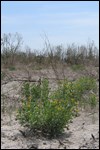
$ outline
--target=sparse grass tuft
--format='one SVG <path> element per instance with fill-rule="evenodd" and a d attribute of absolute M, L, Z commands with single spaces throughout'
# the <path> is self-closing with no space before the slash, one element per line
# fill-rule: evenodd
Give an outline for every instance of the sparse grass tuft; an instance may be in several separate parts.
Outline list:
<path fill-rule="evenodd" d="M 5 72 L 1 72 L 1 80 L 2 80 L 6 77 L 6 73 Z"/>
<path fill-rule="evenodd" d="M 73 65 L 72 64 L 71 69 L 75 71 L 84 70 L 85 68 L 85 66 L 81 64 L 82 65 L 77 64 L 79 65 Z"/>
<path fill-rule="evenodd" d="M 10 66 L 9 69 L 11 71 L 13 71 L 17 69 L 13 66 Z"/>

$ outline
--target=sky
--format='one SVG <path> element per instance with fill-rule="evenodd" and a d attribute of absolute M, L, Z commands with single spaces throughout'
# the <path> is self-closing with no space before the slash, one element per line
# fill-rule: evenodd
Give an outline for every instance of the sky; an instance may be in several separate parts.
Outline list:
<path fill-rule="evenodd" d="M 28 45 L 30 48 L 40 50 L 44 48 L 45 38 L 45 33 L 48 38 L 50 42 L 51 45 L 55 46 L 59 45 L 63 45 L 65 47 L 69 44 L 75 43 L 75 44 L 79 45 L 83 44 L 83 45 L 87 43 L 88 39 L 93 40 L 96 46 L 99 47 L 99 1 L 2 1 L 1 4 L 1 34 L 6 33 L 11 33 L 13 34 L 17 32 L 18 33 L 22 35 L 24 43 L 24 45 Z"/>

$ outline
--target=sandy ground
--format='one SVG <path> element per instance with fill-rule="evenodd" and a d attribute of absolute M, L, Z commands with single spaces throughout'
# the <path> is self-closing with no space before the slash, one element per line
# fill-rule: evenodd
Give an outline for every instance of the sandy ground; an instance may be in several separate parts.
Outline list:
<path fill-rule="evenodd" d="M 94 110 L 89 110 L 88 108 L 80 111 L 80 115 L 77 117 L 72 119 L 74 120 L 69 124 L 69 126 L 64 129 L 64 133 L 58 137 L 53 139 L 49 139 L 45 138 L 40 135 L 37 135 L 31 134 L 25 130 L 25 128 L 21 126 L 16 118 L 16 112 L 15 112 L 17 104 L 19 103 L 18 98 L 20 93 L 20 89 L 22 82 L 12 81 L 11 83 L 11 81 L 6 84 L 2 84 L 1 88 L 1 92 L 3 93 L 7 93 L 7 100 L 3 101 L 2 102 L 2 108 L 3 106 L 3 102 L 6 104 L 8 109 L 5 109 L 5 113 L 1 113 L 1 149 L 99 149 L 99 107 L 98 107 Z M 41 75 L 47 77 L 51 77 L 53 78 L 54 76 L 52 71 L 43 70 L 40 72 L 36 71 L 34 73 L 30 72 L 32 80 L 33 79 L 39 80 L 40 74 L 41 73 Z M 83 74 L 76 72 L 73 73 L 71 69 L 67 70 L 66 75 L 69 80 L 72 80 L 77 78 Z M 14 71 L 15 72 L 6 73 L 10 76 L 10 73 L 13 77 L 20 78 L 25 78 L 26 73 L 19 71 L 20 72 Z M 50 81 L 50 87 L 53 89 L 57 86 L 55 81 Z M 95 75 L 97 75 L 96 72 Z M 94 70 L 93 73 L 95 72 Z M 7 92 L 8 89 L 8 94 Z"/>
<path fill-rule="evenodd" d="M 14 114 L 10 115 L 12 116 L 5 114 L 7 115 L 2 115 L 1 128 L 1 149 L 99 149 L 99 116 L 98 111 L 93 115 L 89 114 L 91 113 L 81 112 L 79 117 L 74 118 L 72 123 L 70 123 L 68 128 L 69 129 L 65 128 L 65 132 L 60 136 L 57 138 L 52 139 L 52 140 L 44 138 L 44 137 L 33 135 L 28 135 L 27 132 L 25 132 L 24 128 L 20 126 L 20 125 L 16 119 Z M 26 136 L 24 137 L 21 131 L 23 131 L 23 134 L 24 132 Z"/>

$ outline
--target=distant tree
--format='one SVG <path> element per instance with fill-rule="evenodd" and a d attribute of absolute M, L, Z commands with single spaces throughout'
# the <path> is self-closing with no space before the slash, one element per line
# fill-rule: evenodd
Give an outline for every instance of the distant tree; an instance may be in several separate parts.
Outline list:
<path fill-rule="evenodd" d="M 15 59 L 16 54 L 17 52 L 20 48 L 22 44 L 22 37 L 19 33 L 11 34 L 12 33 L 5 34 L 5 32 L 2 36 L 1 41 L 1 51 L 3 62 L 5 65 L 9 64 L 10 62 L 10 65 L 14 65 Z"/>

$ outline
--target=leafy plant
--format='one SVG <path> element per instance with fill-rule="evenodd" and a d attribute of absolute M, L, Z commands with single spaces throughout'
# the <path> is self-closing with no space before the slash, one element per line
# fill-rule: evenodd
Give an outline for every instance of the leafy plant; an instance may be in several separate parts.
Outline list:
<path fill-rule="evenodd" d="M 74 89 L 75 93 L 74 94 L 76 98 L 80 103 L 80 104 L 87 103 L 85 99 L 83 97 L 84 94 L 88 94 L 90 92 L 88 91 L 92 91 L 91 90 L 95 92 L 97 88 L 96 84 L 96 80 L 90 77 L 81 77 L 80 79 L 76 80 L 75 85 L 74 83 L 74 87 L 75 91 Z"/>
<path fill-rule="evenodd" d="M 86 100 L 83 98 L 84 94 L 90 93 L 88 92 L 92 90 L 93 92 L 94 90 L 94 96 L 95 94 L 96 89 L 97 91 L 96 80 L 90 77 L 81 77 L 81 78 L 77 80 L 74 82 L 72 82 L 65 80 L 62 82 L 61 82 L 59 87 L 58 90 L 57 90 L 53 93 L 52 98 L 63 99 L 61 98 L 66 99 L 66 97 L 69 101 L 69 103 L 71 98 L 72 100 L 72 98 L 81 106 L 84 104 L 82 103 L 87 103 L 87 100 Z M 92 98 L 88 99 L 88 104 L 89 102 L 90 104 L 90 99 Z"/>
<path fill-rule="evenodd" d="M 78 80 L 74 82 L 70 82 L 66 80 L 65 79 L 62 83 L 61 81 L 57 90 L 50 94 L 49 89 L 49 84 L 48 80 L 44 79 L 41 83 L 41 84 L 36 85 L 34 84 L 30 85 L 29 83 L 25 83 L 23 86 L 22 91 L 23 96 L 24 96 L 22 100 L 22 106 L 19 108 L 17 117 L 20 121 L 20 123 L 27 126 L 31 129 L 36 132 L 40 131 L 43 133 L 41 134 L 47 135 L 51 137 L 55 136 L 61 133 L 63 130 L 66 124 L 68 124 L 71 119 L 78 114 L 78 106 L 81 100 L 82 101 L 83 100 L 82 97 L 84 93 L 85 92 L 95 88 L 95 81 L 92 79 L 87 77 L 83 77 Z M 92 106 L 96 105 L 96 97 L 92 95 L 89 100 L 89 101 L 91 105 Z"/>
<path fill-rule="evenodd" d="M 18 114 L 17 116 L 20 121 L 20 123 L 27 126 L 33 130 L 36 131 L 40 130 L 43 134 L 49 135 L 50 137 L 55 136 L 63 131 L 64 127 L 69 121 L 72 117 L 74 112 L 74 108 L 76 105 L 75 101 L 74 99 L 70 99 L 70 102 L 69 100 L 66 96 L 66 98 L 61 97 L 57 99 L 54 98 L 54 96 L 49 96 L 49 91 L 48 84 L 49 84 L 48 80 L 43 80 L 41 84 L 42 85 L 36 85 L 34 84 L 30 85 L 29 83 L 25 83 L 23 86 L 22 91 L 24 98 L 23 100 L 22 98 L 22 105 L 20 109 L 18 110 Z M 49 98 L 52 97 L 53 97 L 53 99 Z"/>

